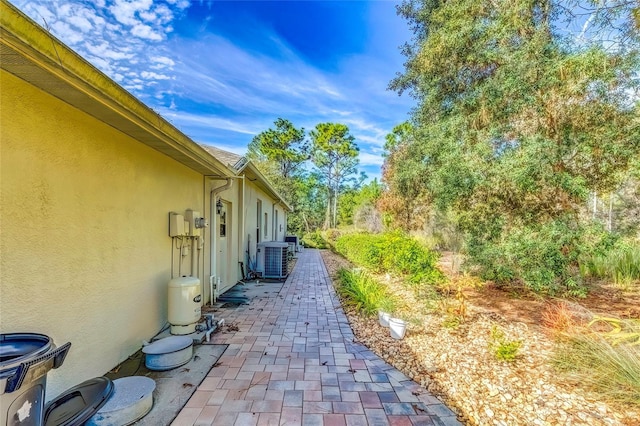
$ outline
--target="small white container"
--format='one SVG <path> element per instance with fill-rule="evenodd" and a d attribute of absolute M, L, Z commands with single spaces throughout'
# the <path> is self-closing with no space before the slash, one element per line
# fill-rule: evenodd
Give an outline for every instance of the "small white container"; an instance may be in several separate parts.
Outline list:
<path fill-rule="evenodd" d="M 379 324 L 384 327 L 389 327 L 389 325 L 390 313 L 384 312 L 385 311 L 380 311 L 378 312 Z"/>
<path fill-rule="evenodd" d="M 396 318 L 389 318 L 389 324 L 390 334 L 393 339 L 403 339 L 404 335 L 405 335 L 407 323 L 404 320 Z"/>

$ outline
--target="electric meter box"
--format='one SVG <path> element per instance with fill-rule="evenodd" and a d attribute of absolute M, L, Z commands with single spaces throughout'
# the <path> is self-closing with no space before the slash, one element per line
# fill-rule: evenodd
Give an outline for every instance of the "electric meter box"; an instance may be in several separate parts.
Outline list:
<path fill-rule="evenodd" d="M 184 216 L 177 213 L 171 212 L 169 215 L 169 236 L 172 237 L 182 236 L 186 235 L 185 230 L 185 220 Z"/>
<path fill-rule="evenodd" d="M 185 220 L 189 223 L 189 227 L 187 230 L 187 235 L 192 236 L 200 236 L 201 234 L 200 230 L 201 226 L 199 226 L 202 219 L 200 212 L 189 209 L 185 211 Z"/>

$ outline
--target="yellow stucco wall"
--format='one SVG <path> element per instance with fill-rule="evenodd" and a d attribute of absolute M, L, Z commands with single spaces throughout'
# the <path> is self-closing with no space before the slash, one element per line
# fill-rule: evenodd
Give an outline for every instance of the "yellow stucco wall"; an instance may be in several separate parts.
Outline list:
<path fill-rule="evenodd" d="M 227 232 L 229 243 L 227 252 L 223 257 L 227 263 L 221 263 L 218 255 L 215 275 L 221 277 L 221 290 L 226 291 L 239 281 L 243 279 L 239 262 L 243 262 L 245 274 L 249 272 L 246 253 L 247 247 L 249 247 L 252 261 L 255 261 L 257 244 L 256 234 L 257 222 L 257 203 L 259 199 L 262 203 L 262 213 L 260 222 L 261 230 L 260 241 L 283 241 L 286 230 L 286 215 L 284 209 L 274 202 L 277 202 L 248 179 L 244 179 L 244 199 L 243 195 L 243 179 L 235 179 L 231 188 L 216 194 L 231 207 L 230 222 Z M 213 217 L 207 209 L 207 217 L 212 217 L 210 230 L 215 236 L 219 232 L 217 220 L 220 216 Z M 282 231 L 274 232 L 274 213 L 277 209 L 279 223 L 282 227 Z M 210 183 L 210 190 L 221 186 L 225 183 L 218 180 Z M 211 242 L 210 247 L 217 251 L 221 249 L 218 238 L 217 243 Z M 210 300 L 208 286 L 205 290 L 206 300 Z M 267 225 L 267 231 L 265 236 L 264 228 L 265 214 Z M 206 256 L 211 256 L 209 251 Z"/>
<path fill-rule="evenodd" d="M 103 374 L 140 348 L 143 340 L 151 338 L 165 323 L 167 316 L 167 284 L 171 276 L 171 240 L 167 232 L 169 211 L 183 212 L 188 208 L 205 211 L 202 175 L 1 70 L 0 183 L 0 279 L 0 329 L 3 333 L 23 331 L 48 334 L 59 345 L 71 340 L 72 348 L 63 366 L 49 373 L 47 399 L 88 378 Z"/>

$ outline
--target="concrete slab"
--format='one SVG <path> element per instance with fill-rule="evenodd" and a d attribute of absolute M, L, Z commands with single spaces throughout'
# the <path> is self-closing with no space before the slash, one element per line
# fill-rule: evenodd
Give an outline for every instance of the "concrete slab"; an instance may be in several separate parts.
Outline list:
<path fill-rule="evenodd" d="M 228 349 L 172 423 L 171 426 L 214 426 L 262 424 L 367 424 L 374 425 L 397 424 L 445 424 L 460 425 L 450 411 L 417 411 L 412 407 L 423 403 L 413 401 L 411 392 L 417 390 L 422 394 L 431 396 L 426 389 L 411 381 L 364 346 L 353 342 L 354 336 L 318 251 L 307 249 L 300 253 L 295 267 L 284 284 L 260 281 L 237 286 L 235 293 L 249 298 L 250 304 L 214 305 L 211 311 L 226 321 L 212 337 L 212 342 L 228 344 Z"/>
<path fill-rule="evenodd" d="M 152 371 L 145 367 L 143 354 L 139 351 L 111 372 L 104 375 L 113 380 L 123 377 L 138 375 L 152 378 L 156 383 L 156 388 L 153 397 L 153 407 L 147 415 L 134 424 L 138 426 L 154 426 L 170 424 L 204 380 L 208 373 L 220 358 L 229 345 L 223 344 L 205 344 L 194 346 L 192 359 L 186 365 L 167 371 Z"/>

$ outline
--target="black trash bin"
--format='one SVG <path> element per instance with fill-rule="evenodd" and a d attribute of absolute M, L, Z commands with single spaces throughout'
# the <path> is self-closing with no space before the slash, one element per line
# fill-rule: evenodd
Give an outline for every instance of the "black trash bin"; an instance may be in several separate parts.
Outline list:
<path fill-rule="evenodd" d="M 49 371 L 62 365 L 71 344 L 69 343 L 57 348 L 50 337 L 42 334 L 30 333 L 9 333 L 0 335 L 0 426 L 38 426 L 43 425 L 46 378 Z"/>

